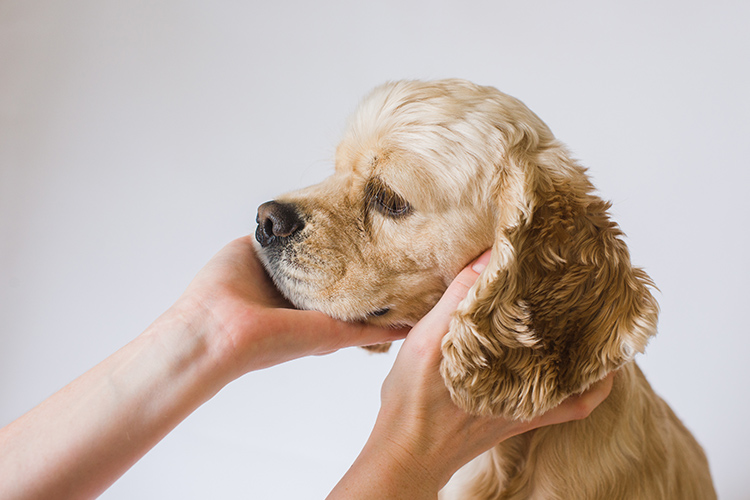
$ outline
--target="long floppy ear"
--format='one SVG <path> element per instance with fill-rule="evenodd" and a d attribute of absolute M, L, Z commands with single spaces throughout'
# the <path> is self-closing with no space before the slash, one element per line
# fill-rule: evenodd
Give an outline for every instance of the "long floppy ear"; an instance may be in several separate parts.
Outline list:
<path fill-rule="evenodd" d="M 653 284 L 643 270 L 633 267 L 619 227 L 608 217 L 609 204 L 592 194 L 593 188 L 583 169 L 570 159 L 566 150 L 554 139 L 543 146 L 520 144 L 506 152 L 505 165 L 494 188 L 497 204 L 497 232 L 490 262 L 460 306 L 444 339 L 441 371 L 455 403 L 472 413 L 528 420 L 554 407 L 571 394 L 582 391 L 641 352 L 656 329 L 658 306 L 649 289 Z"/>

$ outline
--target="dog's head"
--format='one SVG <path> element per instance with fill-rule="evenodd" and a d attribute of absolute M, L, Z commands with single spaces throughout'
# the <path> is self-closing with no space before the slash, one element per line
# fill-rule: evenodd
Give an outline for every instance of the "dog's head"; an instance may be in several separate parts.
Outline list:
<path fill-rule="evenodd" d="M 485 97 L 472 86 L 458 82 L 433 84 L 405 82 L 379 87 L 363 102 L 351 120 L 346 135 L 336 151 L 335 173 L 318 185 L 290 193 L 260 207 L 256 235 L 261 247 L 260 255 L 281 291 L 298 307 L 319 310 L 340 319 L 369 321 L 381 324 L 413 324 L 431 308 L 463 265 L 493 243 L 497 207 L 486 195 L 496 173 L 489 167 L 500 163 L 501 133 L 490 124 L 481 108 Z"/>
<path fill-rule="evenodd" d="M 460 306 L 444 341 L 442 373 L 456 403 L 473 412 L 530 418 L 558 404 L 565 396 L 583 389 L 643 350 L 649 337 L 655 333 L 657 306 L 649 291 L 650 279 L 639 269 L 633 268 L 617 225 L 609 220 L 608 205 L 592 194 L 593 185 L 544 123 L 519 101 L 496 90 L 456 79 L 433 82 L 393 82 L 377 88 L 360 104 L 336 153 L 335 173 L 322 183 L 281 197 L 259 207 L 257 236 L 260 256 L 278 288 L 298 308 L 315 309 L 344 320 L 359 320 L 384 325 L 413 324 L 433 306 L 457 272 L 486 248 L 493 247 L 491 261 Z"/>

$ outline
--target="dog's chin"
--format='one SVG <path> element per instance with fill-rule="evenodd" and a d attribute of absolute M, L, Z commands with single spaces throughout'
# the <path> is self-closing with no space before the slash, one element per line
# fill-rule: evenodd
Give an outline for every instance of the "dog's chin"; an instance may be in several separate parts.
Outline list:
<path fill-rule="evenodd" d="M 284 289 L 277 284 L 282 293 L 293 306 L 298 309 L 319 311 L 340 321 L 365 323 L 378 326 L 393 328 L 411 326 L 411 322 L 401 318 L 398 312 L 388 307 L 365 307 L 350 300 L 332 298 L 326 301 L 317 300 L 300 291 L 297 286 L 295 290 Z"/>
<path fill-rule="evenodd" d="M 387 328 L 412 327 L 437 301 L 444 290 L 439 286 L 430 286 L 422 289 L 431 289 L 429 293 L 422 292 L 423 296 L 417 298 L 418 293 L 414 294 L 408 304 L 394 302 L 392 297 L 376 297 L 366 291 L 364 286 L 349 288 L 361 290 L 359 294 L 352 293 L 322 297 L 320 291 L 335 282 L 329 277 L 324 284 L 319 283 L 309 274 L 280 256 L 270 255 L 262 248 L 258 248 L 258 255 L 266 271 L 281 294 L 297 309 L 318 311 L 336 319 L 349 322 L 360 322 Z M 389 287 L 378 287 L 384 290 Z"/>
<path fill-rule="evenodd" d="M 389 327 L 403 326 L 407 323 L 398 319 L 389 306 L 377 305 L 359 304 L 350 298 L 349 299 L 332 297 L 324 300 L 319 299 L 317 291 L 321 288 L 298 276 L 290 276 L 281 263 L 275 261 L 260 253 L 261 261 L 266 271 L 281 294 L 297 309 L 318 311 L 336 319 L 349 322 L 363 322 L 380 326 Z"/>

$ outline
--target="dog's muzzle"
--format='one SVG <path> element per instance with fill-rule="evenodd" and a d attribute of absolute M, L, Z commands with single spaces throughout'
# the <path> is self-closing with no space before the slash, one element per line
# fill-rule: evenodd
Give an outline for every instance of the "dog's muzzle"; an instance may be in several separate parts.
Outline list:
<path fill-rule="evenodd" d="M 299 215 L 294 205 L 290 204 L 281 203 L 274 201 L 270 201 L 261 205 L 258 209 L 256 221 L 258 224 L 255 235 L 256 239 L 260 244 L 264 248 L 277 245 L 286 241 L 292 236 L 304 228 L 305 223 Z"/>

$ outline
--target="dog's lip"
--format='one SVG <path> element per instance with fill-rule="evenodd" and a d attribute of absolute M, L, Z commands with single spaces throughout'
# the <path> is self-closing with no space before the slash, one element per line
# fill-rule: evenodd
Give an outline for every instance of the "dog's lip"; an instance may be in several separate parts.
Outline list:
<path fill-rule="evenodd" d="M 374 311 L 369 313 L 368 316 L 373 316 L 377 317 L 382 316 L 386 314 L 390 311 L 391 307 L 383 307 L 385 308 L 378 309 Z"/>

